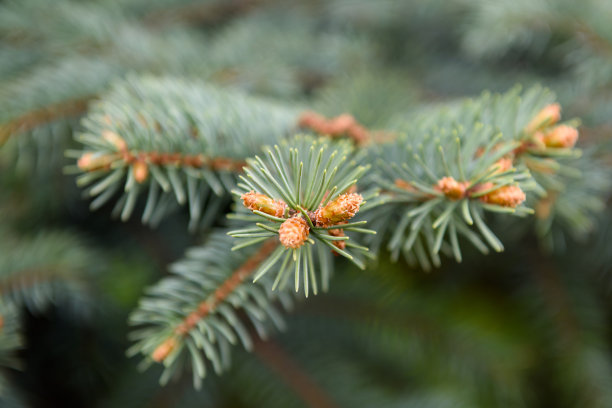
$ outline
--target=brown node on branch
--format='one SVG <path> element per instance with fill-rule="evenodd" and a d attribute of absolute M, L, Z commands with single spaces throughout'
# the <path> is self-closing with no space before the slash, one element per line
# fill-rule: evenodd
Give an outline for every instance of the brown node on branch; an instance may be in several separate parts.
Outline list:
<path fill-rule="evenodd" d="M 146 162 L 142 160 L 138 160 L 133 164 L 132 168 L 134 176 L 134 179 L 140 184 L 146 181 L 148 177 L 149 171 L 148 166 Z"/>
<path fill-rule="evenodd" d="M 327 135 L 333 138 L 346 137 L 350 138 L 358 145 L 362 145 L 367 143 L 371 140 L 370 133 L 364 126 L 360 125 L 352 115 L 348 114 L 342 114 L 334 118 L 328 119 L 318 113 L 308 111 L 301 114 L 298 120 L 298 125 L 300 128 L 309 129 L 321 135 Z"/>

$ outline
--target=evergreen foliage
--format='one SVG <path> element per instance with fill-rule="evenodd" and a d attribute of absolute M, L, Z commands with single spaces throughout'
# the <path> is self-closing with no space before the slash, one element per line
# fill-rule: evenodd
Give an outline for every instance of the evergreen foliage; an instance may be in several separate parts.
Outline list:
<path fill-rule="evenodd" d="M 0 11 L 0 406 L 197 406 L 506 407 L 559 406 L 604 407 L 612 405 L 612 366 L 610 362 L 611 212 L 612 8 L 607 0 L 549 0 L 356 1 L 298 2 L 191 0 L 3 0 Z M 62 361 L 61 368 L 46 368 L 48 361 Z"/>

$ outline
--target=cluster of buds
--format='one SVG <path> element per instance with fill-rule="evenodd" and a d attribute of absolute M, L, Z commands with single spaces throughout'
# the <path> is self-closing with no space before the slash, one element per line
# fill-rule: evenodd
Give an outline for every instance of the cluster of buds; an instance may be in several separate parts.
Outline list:
<path fill-rule="evenodd" d="M 357 122 L 355 118 L 349 114 L 343 114 L 331 119 L 328 119 L 321 115 L 314 112 L 304 112 L 300 117 L 298 121 L 298 126 L 302 128 L 309 129 L 319 134 L 334 137 L 341 137 L 345 136 L 353 139 L 356 144 L 365 144 L 370 138 L 368 130 Z"/>
<path fill-rule="evenodd" d="M 556 125 L 561 118 L 561 109 L 560 105 L 555 103 L 545 107 L 529 122 L 525 128 L 525 132 L 532 137 L 532 142 L 536 147 L 541 149 L 550 148 L 573 148 L 578 138 L 578 130 L 572 126 L 564 125 Z"/>
<path fill-rule="evenodd" d="M 252 211 L 259 211 L 272 216 L 286 219 L 279 228 L 279 240 L 285 248 L 296 249 L 304 245 L 309 236 L 310 230 L 310 223 L 304 218 L 302 214 L 288 209 L 287 204 L 281 200 L 275 200 L 264 194 L 251 191 L 241 195 L 244 206 Z M 317 210 L 309 213 L 310 222 L 317 227 L 324 228 L 344 223 L 356 215 L 364 199 L 360 194 L 352 193 L 345 193 L 323 206 L 319 206 Z M 329 234 L 333 236 L 344 236 L 342 230 L 330 229 Z M 333 244 L 343 250 L 345 245 L 344 241 L 338 241 Z"/>
<path fill-rule="evenodd" d="M 444 177 L 438 181 L 434 188 L 442 193 L 449 199 L 454 201 L 470 197 L 479 192 L 487 190 L 491 191 L 479 197 L 480 201 L 505 207 L 515 208 L 525 201 L 526 197 L 521 188 L 515 185 L 502 186 L 495 189 L 495 185 L 490 182 L 475 185 L 469 188 L 469 182 L 459 182 L 451 177 Z"/>

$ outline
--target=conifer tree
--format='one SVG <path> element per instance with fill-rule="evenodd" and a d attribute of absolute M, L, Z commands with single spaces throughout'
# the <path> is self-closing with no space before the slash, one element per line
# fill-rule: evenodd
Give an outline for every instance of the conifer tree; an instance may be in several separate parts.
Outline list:
<path fill-rule="evenodd" d="M 607 0 L 579 3 L 563 0 L 347 1 L 311 2 L 187 0 L 3 0 L 0 11 L 0 406 L 21 407 L 84 406 L 176 407 L 207 406 L 417 407 L 612 406 L 612 369 L 609 332 L 612 267 L 610 199 L 612 190 L 612 8 Z"/>

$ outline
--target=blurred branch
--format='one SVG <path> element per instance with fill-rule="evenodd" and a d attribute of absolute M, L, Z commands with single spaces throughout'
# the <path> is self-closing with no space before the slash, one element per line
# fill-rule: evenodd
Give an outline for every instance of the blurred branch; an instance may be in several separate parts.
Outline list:
<path fill-rule="evenodd" d="M 254 352 L 264 363 L 278 374 L 279 378 L 293 390 L 309 407 L 320 408 L 335 408 L 337 406 L 325 392 L 299 365 L 279 344 L 271 340 L 265 341 L 257 339 L 254 344 Z"/>

